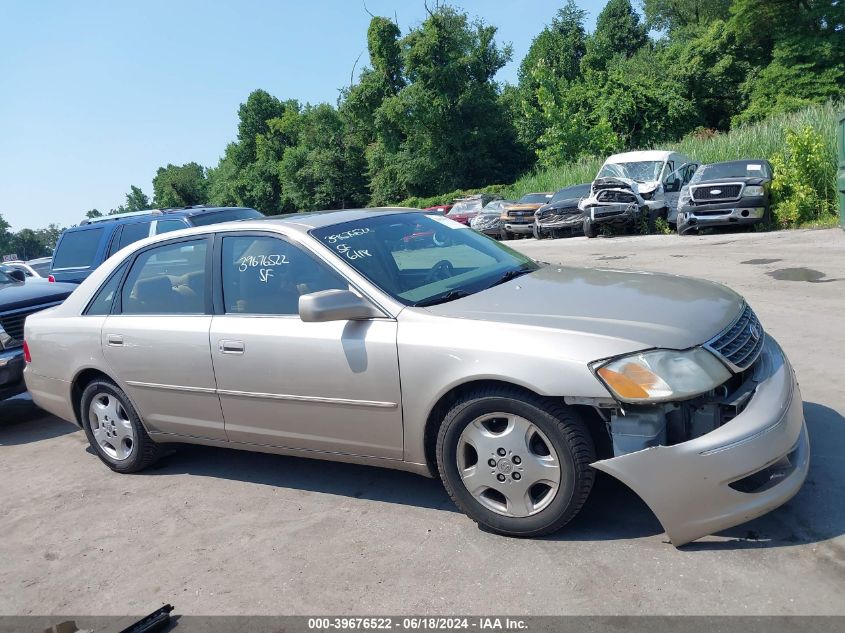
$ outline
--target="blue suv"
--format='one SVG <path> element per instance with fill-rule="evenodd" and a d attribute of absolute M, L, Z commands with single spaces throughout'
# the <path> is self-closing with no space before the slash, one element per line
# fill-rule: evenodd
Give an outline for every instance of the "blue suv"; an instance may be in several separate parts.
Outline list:
<path fill-rule="evenodd" d="M 81 283 L 94 270 L 115 252 L 132 243 L 147 237 L 190 227 L 203 226 L 218 223 L 264 217 L 259 211 L 251 208 L 194 206 L 183 208 L 142 211 L 105 216 L 83 220 L 79 226 L 66 229 L 60 236 L 53 255 L 51 274 L 52 280 L 59 282 Z"/>

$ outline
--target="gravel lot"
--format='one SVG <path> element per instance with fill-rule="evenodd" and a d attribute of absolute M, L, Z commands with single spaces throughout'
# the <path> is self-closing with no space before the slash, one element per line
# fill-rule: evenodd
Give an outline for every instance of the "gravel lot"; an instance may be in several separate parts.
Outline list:
<path fill-rule="evenodd" d="M 408 474 L 358 466 L 199 447 L 184 447 L 150 472 L 126 477 L 111 473 L 88 451 L 84 435 L 70 424 L 44 415 L 23 398 L 0 404 L 0 588 L 0 614 L 143 614 L 169 601 L 183 614 L 424 614 L 845 614 L 845 371 L 845 232 L 837 229 L 766 234 L 729 234 L 694 237 L 660 236 L 511 242 L 534 258 L 556 263 L 672 272 L 718 280 L 743 293 L 790 356 L 801 382 L 812 447 L 812 466 L 806 486 L 790 503 L 765 517 L 677 550 L 669 544 L 651 512 L 624 486 L 602 476 L 580 517 L 551 539 L 509 540 L 483 532 L 455 509 L 438 482 Z"/>

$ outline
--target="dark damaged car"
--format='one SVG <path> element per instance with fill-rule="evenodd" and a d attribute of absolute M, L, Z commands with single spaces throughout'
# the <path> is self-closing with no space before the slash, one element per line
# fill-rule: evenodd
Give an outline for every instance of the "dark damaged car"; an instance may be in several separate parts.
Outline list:
<path fill-rule="evenodd" d="M 23 338 L 24 324 L 27 317 L 34 313 L 60 304 L 72 293 L 76 286 L 72 284 L 56 283 L 25 283 L 23 271 L 10 269 L 3 265 L 0 269 L 0 401 L 26 391 L 23 376 L 25 354 Z"/>
<path fill-rule="evenodd" d="M 533 232 L 535 239 L 556 238 L 582 233 L 583 228 L 584 213 L 579 207 L 579 202 L 584 198 L 590 195 L 591 183 L 585 183 L 564 188 L 556 192 L 549 203 L 541 207 L 536 211 Z"/>
<path fill-rule="evenodd" d="M 680 235 L 696 233 L 700 228 L 720 226 L 766 224 L 770 219 L 770 188 L 773 176 L 772 164 L 765 160 L 737 160 L 704 165 L 699 168 L 681 194 L 678 207 L 677 230 Z"/>

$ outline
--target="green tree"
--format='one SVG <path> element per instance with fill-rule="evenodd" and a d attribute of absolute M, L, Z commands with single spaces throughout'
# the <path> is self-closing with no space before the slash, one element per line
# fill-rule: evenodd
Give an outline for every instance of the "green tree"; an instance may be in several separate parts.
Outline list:
<path fill-rule="evenodd" d="M 524 166 L 507 110 L 499 99 L 499 89 L 493 78 L 511 57 L 510 46 L 500 47 L 495 41 L 496 29 L 478 21 L 472 22 L 467 15 L 449 6 L 441 5 L 432 11 L 419 28 L 413 30 L 401 40 L 405 85 L 398 93 L 383 100 L 375 114 L 376 139 L 367 152 L 373 203 L 384 203 L 409 195 L 425 195 L 509 180 Z"/>
<path fill-rule="evenodd" d="M 603 84 L 593 86 L 597 93 L 596 116 L 607 121 L 617 136 L 620 148 L 646 148 L 658 143 L 676 140 L 700 125 L 699 113 L 695 105 L 687 97 L 685 86 L 671 71 L 676 61 L 666 49 L 645 47 L 629 59 L 620 61 L 612 66 L 604 76 Z"/>
<path fill-rule="evenodd" d="M 609 0 L 597 18 L 596 29 L 592 36 L 588 39 L 585 53 L 582 64 L 593 70 L 605 70 L 611 59 L 617 55 L 627 58 L 631 57 L 648 42 L 647 29 L 640 19 L 639 15 L 632 6 L 630 0 Z"/>
<path fill-rule="evenodd" d="M 97 209 L 95 208 L 90 210 L 85 213 L 85 217 L 89 218 L 90 219 L 103 216 L 102 215 L 102 213 Z"/>
<path fill-rule="evenodd" d="M 365 174 L 366 167 L 364 154 L 349 149 L 342 116 L 329 104 L 307 106 L 299 116 L 296 124 L 297 132 L 297 143 L 285 151 L 279 169 L 282 185 L 282 197 L 287 205 L 300 211 L 322 209 L 357 207 L 367 205 L 368 192 Z"/>
<path fill-rule="evenodd" d="M 551 83 L 561 86 L 567 85 L 581 78 L 581 63 L 587 49 L 587 36 L 584 25 L 586 13 L 577 6 L 573 0 L 567 0 L 566 4 L 559 9 L 551 24 L 546 26 L 533 40 L 528 52 L 520 65 L 518 75 L 518 95 L 506 95 L 506 103 L 515 123 L 520 142 L 526 147 L 537 150 L 537 141 L 544 132 L 544 123 L 538 96 L 541 81 L 546 82 L 546 90 Z"/>
<path fill-rule="evenodd" d="M 794 110 L 807 105 L 845 96 L 845 4 L 839 0 L 734 0 L 729 27 L 743 44 L 746 57 L 755 68 L 750 71 L 742 87 L 748 101 L 747 109 L 733 119 L 734 124 L 761 119 L 774 113 Z"/>
<path fill-rule="evenodd" d="M 148 197 L 139 187 L 132 185 L 130 188 L 130 192 L 126 194 L 126 211 L 131 212 L 140 211 L 148 209 L 152 206 Z"/>
<path fill-rule="evenodd" d="M 165 167 L 160 167 L 152 181 L 153 185 L 155 206 L 162 208 L 173 207 L 182 207 L 203 204 L 208 201 L 208 181 L 205 169 L 194 161 L 180 166 L 169 164 Z"/>
<path fill-rule="evenodd" d="M 277 214 L 285 210 L 281 198 L 281 184 L 279 180 L 278 165 L 286 148 L 294 141 L 285 131 L 284 118 L 297 114 L 301 106 L 295 101 L 281 101 L 262 90 L 256 90 L 249 95 L 246 102 L 239 107 L 238 140 L 228 145 L 217 167 L 209 172 L 208 195 L 214 204 L 238 204 L 256 208 L 267 214 Z"/>
<path fill-rule="evenodd" d="M 648 28 L 669 32 L 670 35 L 676 35 L 687 29 L 703 27 L 716 19 L 728 19 L 732 0 L 642 0 L 642 6 Z M 765 22 L 761 22 L 759 27 L 764 28 Z"/>

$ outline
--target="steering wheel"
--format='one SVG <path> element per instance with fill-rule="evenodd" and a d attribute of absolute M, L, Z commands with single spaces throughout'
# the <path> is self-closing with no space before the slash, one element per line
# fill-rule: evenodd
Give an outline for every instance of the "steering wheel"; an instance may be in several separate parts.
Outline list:
<path fill-rule="evenodd" d="M 447 279 L 454 275 L 454 268 L 450 261 L 444 260 L 440 260 L 430 269 L 425 278 L 425 282 L 426 284 Z"/>

